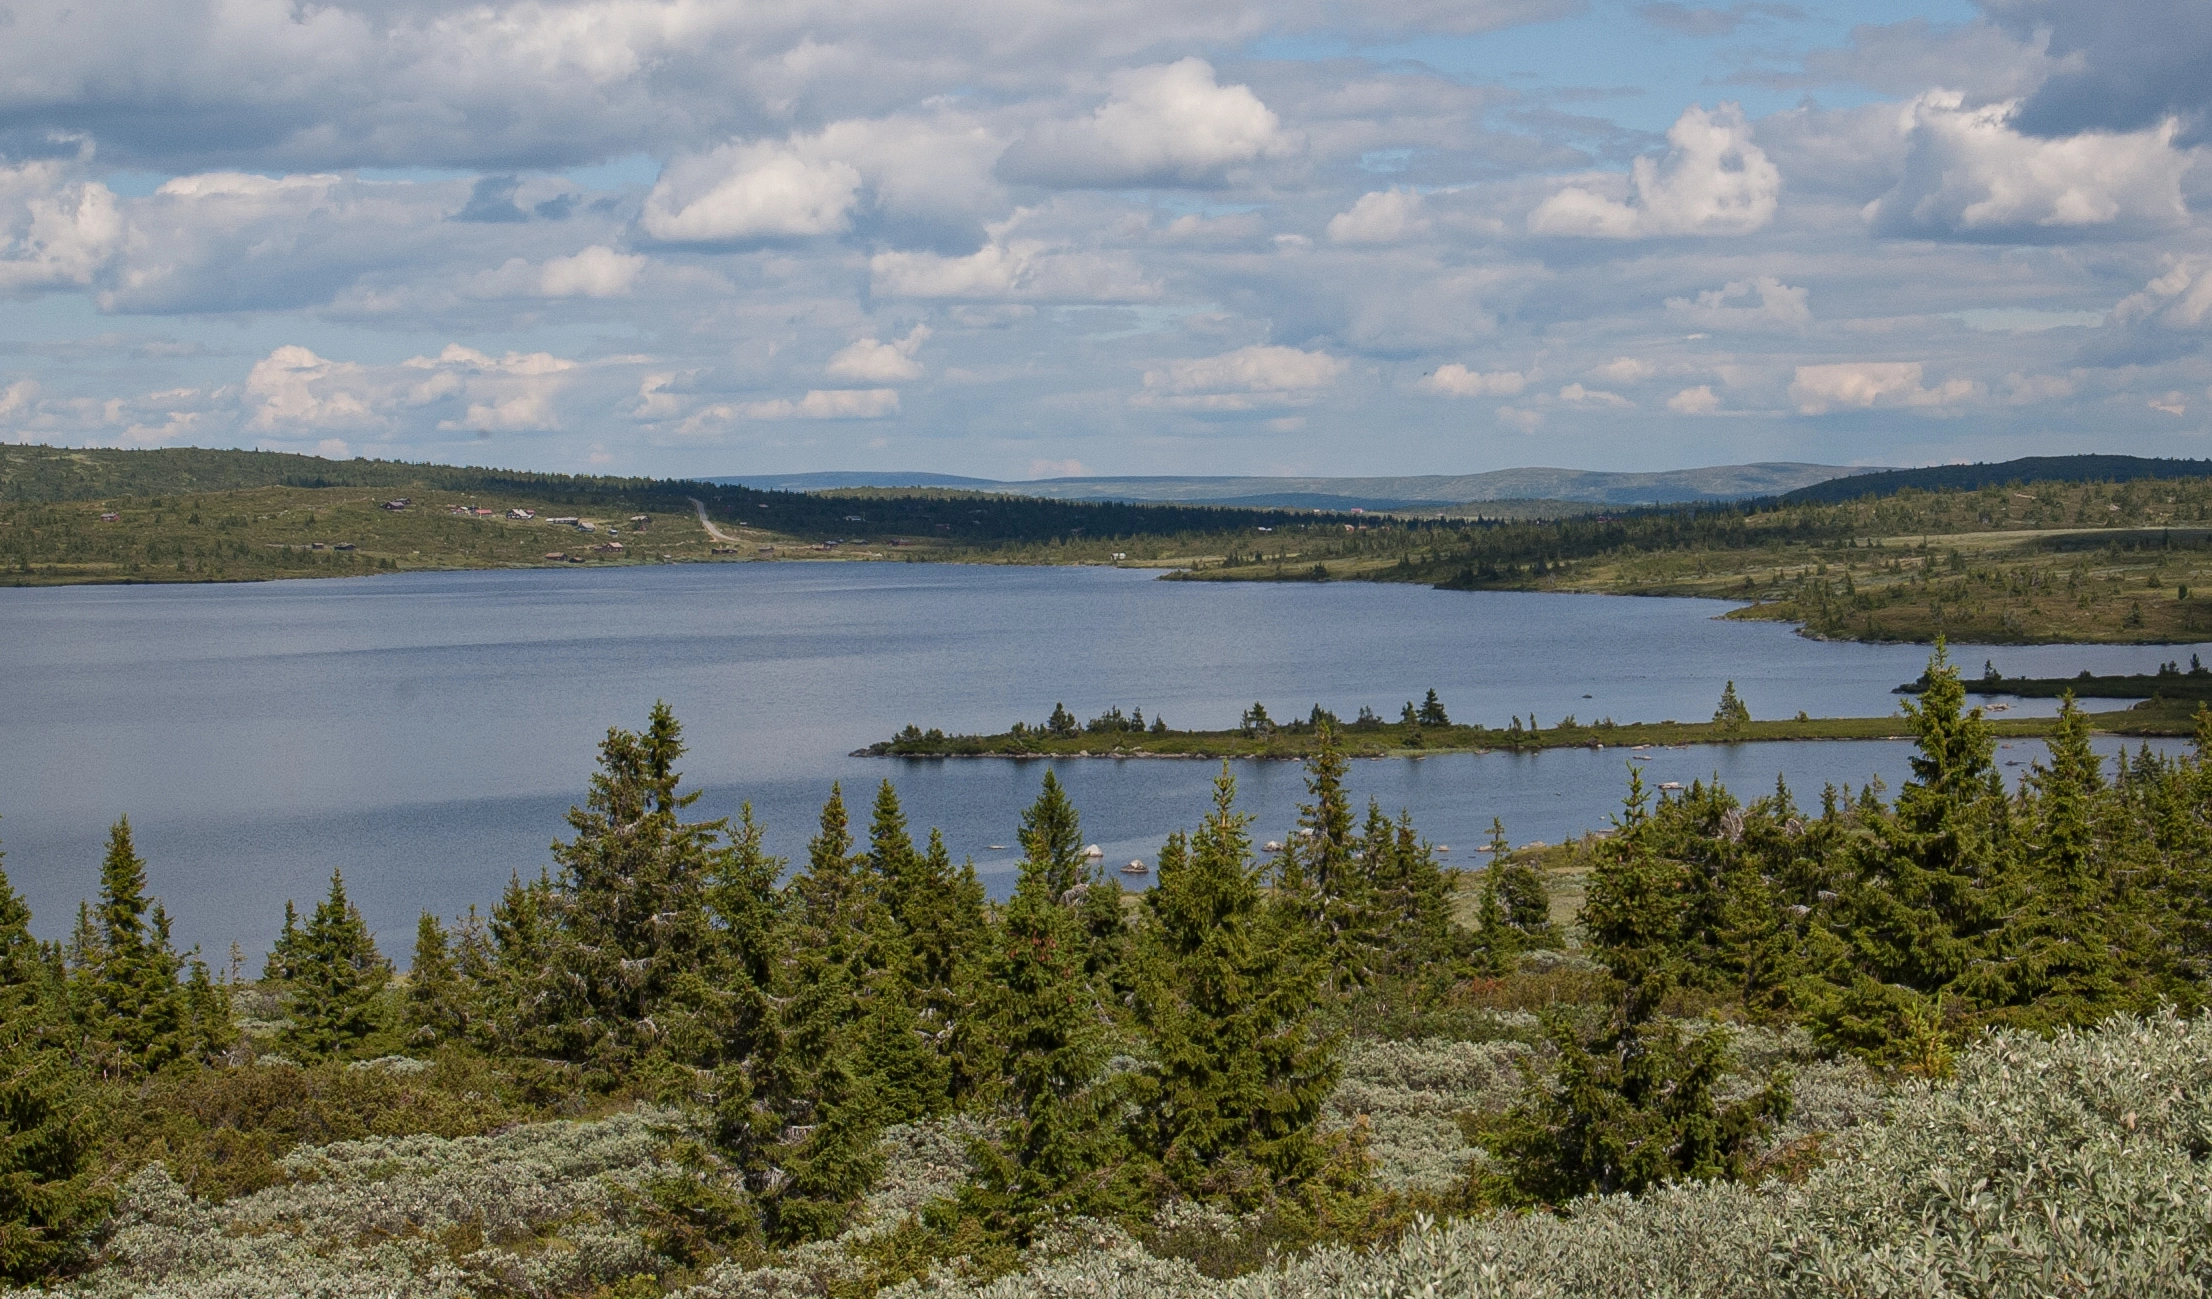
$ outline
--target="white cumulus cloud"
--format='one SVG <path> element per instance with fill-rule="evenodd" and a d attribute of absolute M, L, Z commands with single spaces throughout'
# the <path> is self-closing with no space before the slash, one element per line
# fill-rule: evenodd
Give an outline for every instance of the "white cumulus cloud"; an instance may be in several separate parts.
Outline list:
<path fill-rule="evenodd" d="M 1557 401 L 1581 410 L 1620 409 L 1632 407 L 1634 403 L 1616 393 L 1604 390 L 1590 389 L 1579 383 L 1571 383 L 1562 387 L 1557 394 Z"/>
<path fill-rule="evenodd" d="M 1700 415 L 1709 414 L 1720 408 L 1721 401 L 1710 385 L 1699 385 L 1681 390 L 1669 398 L 1666 404 L 1668 409 L 1681 414 Z"/>
<path fill-rule="evenodd" d="M 1658 367 L 1646 359 L 1622 356 L 1594 368 L 1591 373 L 1596 377 L 1611 383 L 1628 384 L 1641 382 L 1658 374 Z"/>
<path fill-rule="evenodd" d="M 2012 128 L 2013 101 L 1967 109 L 1959 92 L 1939 90 L 1920 95 L 1902 110 L 1900 125 L 1909 143 L 1902 180 L 1863 210 L 1867 220 L 1879 233 L 2011 240 L 2039 233 L 2048 238 L 2106 231 L 2132 232 L 2181 226 L 2189 220 L 2180 182 L 2192 159 L 2171 146 L 2178 126 L 2171 120 L 2151 129 L 2129 133 L 2089 132 L 2051 140 L 2024 135 Z"/>
<path fill-rule="evenodd" d="M 630 295 L 648 260 L 642 255 L 617 253 L 605 245 L 592 245 L 572 255 L 551 258 L 538 265 L 521 258 L 512 258 L 493 271 L 478 277 L 470 286 L 474 295 L 487 297 L 614 298 Z"/>
<path fill-rule="evenodd" d="M 1454 397 L 1506 396 L 1518 395 L 1529 383 L 1529 376 L 1517 371 L 1474 372 L 1461 363 L 1447 363 L 1420 381 L 1416 386 L 1439 395 Z"/>
<path fill-rule="evenodd" d="M 1211 64 L 1194 56 L 1169 64 L 1127 70 L 1114 76 L 1111 96 L 1086 118 L 1042 123 L 1012 145 L 999 162 L 998 172 L 1010 180 L 1070 188 L 1155 184 L 1202 185 L 1218 183 L 1230 168 L 1295 153 L 1299 142 L 1247 85 L 1219 85 Z"/>
<path fill-rule="evenodd" d="M 897 390 L 888 388 L 809 390 L 797 401 L 782 398 L 746 403 L 720 404 L 703 409 L 688 422 L 695 426 L 738 418 L 761 421 L 809 420 L 861 420 L 886 418 L 900 413 L 900 398 Z"/>
<path fill-rule="evenodd" d="M 1144 391 L 1131 400 L 1141 407 L 1203 412 L 1231 412 L 1309 403 L 1324 389 L 1332 385 L 1348 367 L 1347 361 L 1329 354 L 1276 345 L 1253 345 L 1215 356 L 1171 361 L 1143 374 Z"/>
<path fill-rule="evenodd" d="M 864 382 L 897 382 L 920 377 L 924 369 L 915 358 L 918 348 L 932 333 L 927 326 L 917 324 L 902 338 L 885 343 L 872 336 L 856 340 L 833 356 L 826 366 L 828 373 L 838 377 Z"/>
<path fill-rule="evenodd" d="M 1670 149 L 1663 161 L 1641 156 L 1632 163 L 1627 200 L 1612 198 L 1579 186 L 1564 188 L 1541 203 L 1528 217 L 1528 228 L 1536 234 L 1624 239 L 1655 236 L 1744 234 L 1765 227 L 1775 216 L 1781 184 L 1780 172 L 1752 140 L 1750 127 L 1739 105 L 1726 101 L 1710 114 L 1695 104 L 1686 109 L 1667 133 Z"/>
<path fill-rule="evenodd" d="M 1409 190 L 1394 188 L 1365 194 L 1349 209 L 1332 217 L 1326 228 L 1327 237 L 1334 242 L 1356 244 L 1388 244 L 1426 232 L 1430 225 L 1423 215 L 1421 196 Z"/>
<path fill-rule="evenodd" d="M 102 183 L 68 179 L 66 164 L 49 159 L 12 167 L 0 166 L 0 296 L 89 284 L 122 244 L 125 227 L 114 196 Z"/>
<path fill-rule="evenodd" d="M 559 427 L 555 400 L 578 367 L 576 362 L 542 352 L 493 355 L 452 343 L 435 356 L 417 356 L 388 367 L 325 359 L 302 345 L 281 345 L 251 368 L 242 397 L 250 429 L 295 437 L 347 430 L 377 431 L 395 428 L 408 414 L 450 412 L 435 425 L 441 430 L 532 431 Z"/>
<path fill-rule="evenodd" d="M 2203 327 L 2212 317 L 2212 258 L 2186 257 L 2171 259 L 2165 272 L 2148 282 L 2144 289 L 2121 300 L 2111 312 L 2112 323 L 2152 322 L 2172 328 L 2193 329 Z"/>
<path fill-rule="evenodd" d="M 863 178 L 852 164 L 835 158 L 808 158 L 781 142 L 733 143 L 668 165 L 648 196 L 638 223 L 647 235 L 662 242 L 711 244 L 774 237 L 796 237 L 840 233 L 847 229 Z"/>
<path fill-rule="evenodd" d="M 875 254 L 869 262 L 873 291 L 881 296 L 954 299 L 1076 301 L 1140 301 L 1158 297 L 1161 289 L 1147 281 L 1140 267 L 1122 255 L 1067 250 L 1042 240 L 994 240 L 973 254 L 956 258 L 925 251 L 891 250 Z"/>
<path fill-rule="evenodd" d="M 1760 276 L 1747 280 L 1729 282 L 1719 289 L 1700 291 L 1694 299 L 1673 297 L 1664 300 L 1667 312 L 1699 326 L 1717 329 L 1752 329 L 1803 326 L 1811 321 L 1808 289 L 1787 285 L 1774 276 Z"/>
<path fill-rule="evenodd" d="M 1817 415 L 1834 408 L 1868 408 L 1876 406 L 1943 407 L 1957 404 L 1977 396 L 1982 386 L 1969 379 L 1953 379 L 1931 388 L 1923 385 L 1924 369 L 1919 362 L 1854 362 L 1797 366 L 1788 392 L 1802 414 Z"/>

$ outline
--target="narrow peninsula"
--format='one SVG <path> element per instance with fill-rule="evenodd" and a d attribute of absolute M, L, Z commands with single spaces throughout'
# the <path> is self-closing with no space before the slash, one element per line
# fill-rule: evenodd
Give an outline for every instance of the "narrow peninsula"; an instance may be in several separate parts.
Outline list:
<path fill-rule="evenodd" d="M 917 758 L 1154 758 L 1307 760 L 1317 752 L 1325 729 L 1348 756 L 1359 758 L 1416 758 L 1450 752 L 1534 751 L 1565 748 L 1640 750 L 1770 741 L 1911 739 L 1911 720 L 1901 713 L 1870 717 L 1752 719 L 1731 685 L 1710 721 L 1616 722 L 1609 717 L 1586 721 L 1569 714 L 1552 720 L 1516 716 L 1503 726 L 1452 723 L 1432 690 L 1423 705 L 1408 704 L 1399 719 L 1389 721 L 1366 710 L 1349 723 L 1316 705 L 1306 717 L 1278 721 L 1256 702 L 1230 730 L 1182 730 L 1117 707 L 1082 723 L 1061 704 L 1041 726 L 1019 721 L 997 734 L 951 734 L 910 724 L 895 736 L 855 751 L 854 755 Z M 2205 696 L 2174 693 L 2146 698 L 2129 708 L 2085 714 L 2091 732 L 2128 737 L 2177 737 L 2197 734 Z M 1992 734 L 2004 738 L 2040 738 L 2055 732 L 2058 717 L 2007 717 L 1987 716 Z M 2082 678 L 2081 697 L 2127 697 L 2096 692 L 2109 678 Z"/>

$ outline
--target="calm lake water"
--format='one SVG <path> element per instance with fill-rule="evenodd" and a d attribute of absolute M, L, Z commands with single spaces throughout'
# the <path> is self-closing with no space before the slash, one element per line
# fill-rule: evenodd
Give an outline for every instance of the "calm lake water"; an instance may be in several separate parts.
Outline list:
<path fill-rule="evenodd" d="M 1813 643 L 1778 625 L 1719 622 L 1719 602 L 1508 593 L 1449 593 L 1387 585 L 1223 585 L 1158 582 L 1148 572 L 885 564 L 765 564 L 447 574 L 235 585 L 0 590 L 0 848 L 45 937 L 64 936 L 78 900 L 93 893 L 107 825 L 128 813 L 180 943 L 220 956 L 234 940 L 257 962 L 290 899 L 316 899 L 336 866 L 390 953 L 404 960 L 417 913 L 489 904 L 513 871 L 535 874 L 585 786 L 606 728 L 641 725 L 656 698 L 674 707 L 692 748 L 683 768 L 709 817 L 751 802 L 777 853 L 800 854 L 832 781 L 841 781 L 861 823 L 877 781 L 893 778 L 918 834 L 932 824 L 1002 892 L 1009 884 L 1017 813 L 1034 795 L 1042 765 L 994 760 L 900 761 L 846 756 L 911 721 L 966 732 L 1043 719 L 1058 701 L 1085 718 L 1116 704 L 1180 726 L 1228 727 L 1255 698 L 1283 718 L 1320 703 L 1349 719 L 1363 704 L 1389 716 L 1433 685 L 1457 720 L 1704 719 L 1730 678 L 1756 716 L 1881 714 L 1926 661 L 1924 648 Z M 1605 823 L 1625 785 L 1623 752 L 1558 751 L 1355 763 L 1354 793 L 1401 809 L 1464 864 L 1498 815 L 1515 841 L 1556 840 Z M 1109 865 L 1152 854 L 1169 830 L 1196 822 L 1216 767 L 1198 761 L 1094 760 L 1057 763 Z M 1749 794 L 1784 776 L 1809 804 L 1825 782 L 1902 781 L 1907 745 L 1866 742 L 1719 746 L 1652 755 L 1649 781 L 1718 776 Z M 2212 647 L 1980 647 L 1957 653 L 1971 673 L 1988 657 L 2006 674 L 2138 671 Z M 1243 762 L 1234 769 L 1258 839 L 1283 836 L 1304 790 L 1296 764 Z M 2024 764 L 2042 749 L 2022 742 L 2000 756 Z"/>

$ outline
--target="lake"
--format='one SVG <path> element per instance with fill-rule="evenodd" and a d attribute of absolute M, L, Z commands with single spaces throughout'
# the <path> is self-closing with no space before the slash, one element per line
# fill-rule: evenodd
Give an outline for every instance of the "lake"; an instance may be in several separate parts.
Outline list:
<path fill-rule="evenodd" d="M 640 726 L 656 698 L 674 707 L 692 750 L 682 766 L 709 817 L 750 801 L 778 854 L 800 855 L 831 782 L 841 780 L 861 826 L 877 781 L 895 780 L 918 835 L 932 825 L 1003 894 L 1019 810 L 1033 799 L 1042 764 L 992 760 L 907 761 L 847 756 L 911 721 L 952 731 L 997 731 L 1065 704 L 1083 718 L 1117 705 L 1184 727 L 1228 727 L 1256 699 L 1281 719 L 1320 703 L 1349 719 L 1363 704 L 1389 716 L 1433 686 L 1456 720 L 1705 719 L 1731 678 L 1755 716 L 1885 714 L 1927 659 L 1924 647 L 1814 643 L 1777 624 L 1717 622 L 1722 602 L 1521 593 L 1454 593 L 1376 584 L 1227 585 L 1163 582 L 1142 571 L 903 564 L 781 563 L 435 574 L 257 584 L 0 589 L 0 848 L 45 937 L 64 937 L 79 899 L 94 894 L 107 825 L 128 813 L 180 943 L 220 957 L 235 940 L 257 965 L 290 897 L 309 905 L 337 867 L 389 953 L 404 962 L 417 913 L 489 905 L 513 871 L 535 875 L 585 787 L 606 728 Z M 1466 865 L 1497 815 L 1514 841 L 1556 840 L 1605 823 L 1626 785 L 1623 752 L 1557 751 L 1356 762 L 1354 794 L 1411 810 L 1420 829 Z M 1055 763 L 1110 865 L 1153 854 L 1167 831 L 1195 823 L 1217 765 L 1165 759 Z M 1718 746 L 1653 754 L 1649 781 L 1718 776 L 1750 795 L 1785 777 L 1809 805 L 1825 783 L 1902 782 L 1908 745 L 1836 742 Z M 2006 674 L 2142 671 L 2210 647 L 1962 647 L 1970 675 L 1989 658 Z M 1304 789 L 1296 764 L 1247 762 L 1234 767 L 1257 840 L 1283 837 Z M 2024 764 L 2042 749 L 2023 741 L 2000 756 Z"/>

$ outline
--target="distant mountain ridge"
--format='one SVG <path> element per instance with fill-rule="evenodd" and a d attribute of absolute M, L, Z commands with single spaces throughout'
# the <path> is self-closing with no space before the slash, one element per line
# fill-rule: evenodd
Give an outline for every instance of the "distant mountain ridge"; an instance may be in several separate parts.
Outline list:
<path fill-rule="evenodd" d="M 1626 505 L 1730 500 L 1778 495 L 1818 483 L 1882 470 L 1790 462 L 1768 462 L 1645 473 L 1526 467 L 1471 474 L 1362 477 L 1225 476 L 1092 476 L 1010 481 L 926 473 L 845 471 L 776 475 L 740 475 L 711 478 L 705 481 L 772 490 L 795 491 L 913 487 L 1015 494 L 1062 500 L 1113 501 L 1321 509 L 1405 509 L 1510 500 L 1550 500 Z"/>

